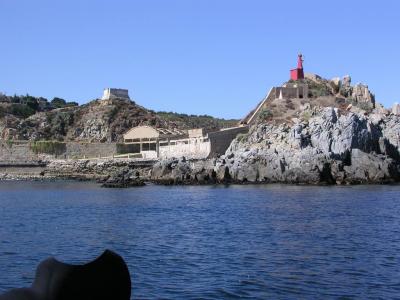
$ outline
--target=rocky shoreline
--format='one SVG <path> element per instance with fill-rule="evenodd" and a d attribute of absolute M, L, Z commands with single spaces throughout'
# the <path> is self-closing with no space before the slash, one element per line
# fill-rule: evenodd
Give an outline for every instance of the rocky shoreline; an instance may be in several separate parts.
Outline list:
<path fill-rule="evenodd" d="M 342 111 L 331 107 L 314 111 L 308 120 L 296 120 L 291 124 L 280 124 L 266 123 L 253 126 L 248 134 L 238 136 L 231 144 L 225 154 L 217 158 L 198 160 L 188 160 L 183 157 L 154 161 L 138 161 L 126 159 L 94 160 L 49 160 L 43 170 L 37 174 L 0 174 L 0 180 L 22 179 L 27 180 L 44 180 L 65 179 L 94 180 L 106 187 L 119 187 L 142 186 L 147 182 L 158 184 L 195 184 L 262 183 L 314 184 L 379 184 L 396 183 L 400 181 L 400 117 L 395 115 L 375 114 L 364 114 Z"/>

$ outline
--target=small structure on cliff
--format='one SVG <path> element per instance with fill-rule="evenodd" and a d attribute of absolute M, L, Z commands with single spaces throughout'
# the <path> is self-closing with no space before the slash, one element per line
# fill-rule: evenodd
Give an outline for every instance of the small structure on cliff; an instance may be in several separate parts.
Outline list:
<path fill-rule="evenodd" d="M 299 54 L 298 57 L 297 68 L 295 69 L 290 70 L 290 78 L 295 81 L 304 79 L 304 74 L 303 67 L 302 62 L 303 64 L 303 59 L 302 54 Z"/>
<path fill-rule="evenodd" d="M 156 128 L 148 126 L 138 126 L 131 129 L 123 135 L 125 145 L 130 146 L 131 153 L 140 153 L 143 158 L 158 158 L 185 157 L 195 159 L 201 159 L 220 155 L 225 153 L 231 142 L 239 133 L 244 133 L 248 131 L 247 127 L 243 126 L 228 128 L 213 132 L 206 132 L 203 128 L 191 129 L 186 131 L 176 130 L 172 130 L 161 128 Z"/>
<path fill-rule="evenodd" d="M 102 96 L 101 100 L 122 99 L 126 100 L 130 100 L 129 94 L 127 89 L 108 88 L 105 88 L 103 92 L 103 96 Z"/>

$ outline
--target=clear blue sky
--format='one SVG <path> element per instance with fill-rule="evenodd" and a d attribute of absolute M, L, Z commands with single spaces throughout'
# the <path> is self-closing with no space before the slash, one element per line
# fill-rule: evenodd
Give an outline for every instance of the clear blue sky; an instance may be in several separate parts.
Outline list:
<path fill-rule="evenodd" d="M 288 79 L 289 69 L 296 66 L 296 54 L 301 51 L 305 55 L 304 71 L 316 73 L 328 78 L 350 74 L 354 83 L 361 82 L 367 83 L 380 102 L 387 106 L 400 99 L 399 71 L 400 67 L 400 1 L 339 1 L 198 0 L 108 0 L 0 0 L 0 91 L 10 94 L 28 94 L 50 98 L 57 96 L 82 103 L 101 96 L 104 87 L 128 88 L 133 99 L 139 104 L 152 109 L 235 118 L 242 117 L 259 102 L 271 86 L 280 84 Z"/>

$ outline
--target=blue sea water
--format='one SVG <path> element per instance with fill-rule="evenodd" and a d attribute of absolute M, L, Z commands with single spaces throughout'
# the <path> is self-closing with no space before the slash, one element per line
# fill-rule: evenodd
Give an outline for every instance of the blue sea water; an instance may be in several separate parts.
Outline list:
<path fill-rule="evenodd" d="M 93 183 L 73 182 L 0 182 L 0 292 L 16 287 L 28 286 L 32 282 L 37 263 L 51 255 L 67 263 L 85 263 L 97 257 L 106 247 L 124 256 L 132 276 L 132 299 L 400 299 L 400 186 L 359 186 L 331 187 L 276 185 L 212 186 L 151 186 L 127 189 L 104 189 Z"/>

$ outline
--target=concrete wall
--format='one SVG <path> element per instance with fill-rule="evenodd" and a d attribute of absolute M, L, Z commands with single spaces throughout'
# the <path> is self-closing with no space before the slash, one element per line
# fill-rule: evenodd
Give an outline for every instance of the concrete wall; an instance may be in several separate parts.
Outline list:
<path fill-rule="evenodd" d="M 248 129 L 247 125 L 242 127 L 237 127 L 219 131 L 210 133 L 208 135 L 209 138 L 211 143 L 211 150 L 209 156 L 210 157 L 216 157 L 216 156 L 225 154 L 226 151 L 230 145 L 233 139 L 235 139 L 238 134 L 243 133 L 248 133 Z"/>
<path fill-rule="evenodd" d="M 182 157 L 183 156 L 187 158 L 195 158 L 199 159 L 203 158 L 207 158 L 209 154 L 211 149 L 211 145 L 209 140 L 197 139 L 187 139 L 187 144 L 182 141 L 171 141 L 172 143 L 176 143 L 175 145 L 161 146 L 159 148 L 160 159 L 161 158 Z"/>

